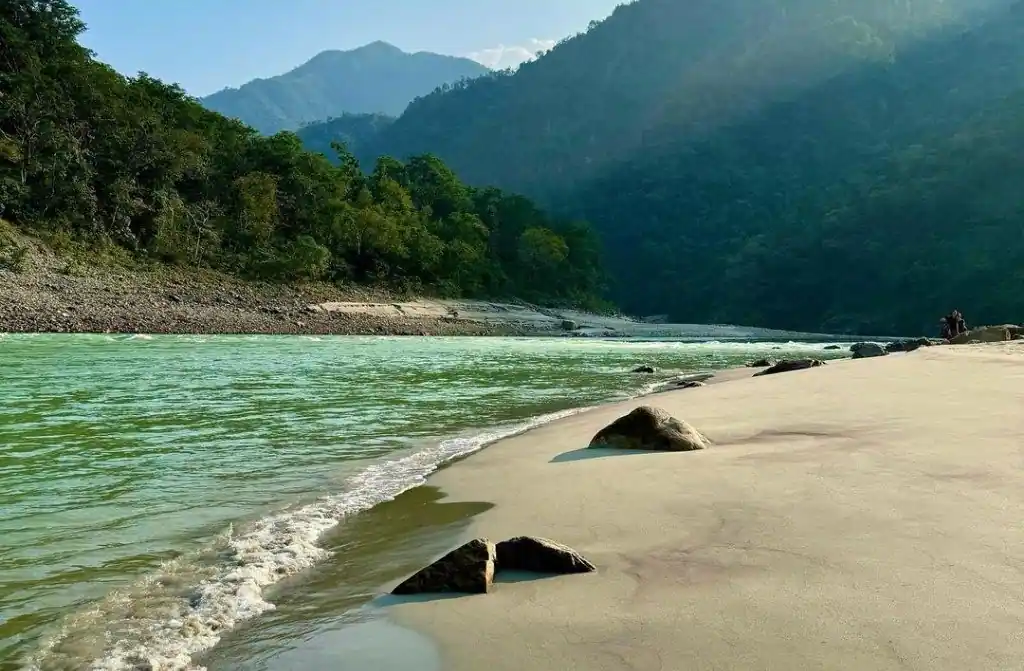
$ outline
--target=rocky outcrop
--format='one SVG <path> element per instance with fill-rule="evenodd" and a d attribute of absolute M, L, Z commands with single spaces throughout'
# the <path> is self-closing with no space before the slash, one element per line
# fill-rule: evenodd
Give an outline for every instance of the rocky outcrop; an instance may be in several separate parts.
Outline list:
<path fill-rule="evenodd" d="M 498 543 L 496 547 L 496 571 L 506 571 L 510 570 L 552 574 L 572 574 L 596 571 L 596 567 L 576 551 L 569 547 L 548 539 L 528 536 L 521 536 Z"/>
<path fill-rule="evenodd" d="M 642 365 L 630 371 L 635 374 L 652 374 L 656 373 L 656 369 L 652 366 L 648 365 Z"/>
<path fill-rule="evenodd" d="M 450 552 L 402 582 L 391 591 L 394 595 L 408 595 L 430 593 L 487 593 L 491 587 L 495 570 L 496 549 L 494 544 L 483 538 L 473 540 Z"/>
<path fill-rule="evenodd" d="M 861 342 L 863 343 L 857 343 L 850 347 L 854 359 L 870 358 L 884 356 L 890 353 L 884 347 L 877 343 Z"/>
<path fill-rule="evenodd" d="M 560 326 L 563 331 L 573 331 L 578 330 L 579 326 L 576 322 L 571 320 L 566 319 L 562 320 Z"/>
<path fill-rule="evenodd" d="M 649 406 L 641 406 L 607 426 L 596 434 L 590 443 L 590 447 L 610 447 L 614 448 L 659 451 L 694 451 L 704 449 L 710 446 L 711 442 L 708 438 L 684 421 L 675 418 L 663 410 Z"/>
<path fill-rule="evenodd" d="M 959 335 L 950 340 L 950 344 L 954 345 L 958 345 L 974 343 L 986 343 L 1010 341 L 1015 333 L 1019 333 L 1020 327 L 1013 325 L 1000 325 L 998 326 L 984 326 L 973 329 Z"/>
<path fill-rule="evenodd" d="M 778 362 L 772 358 L 762 358 L 747 363 L 745 367 L 754 368 L 767 368 L 773 366 Z"/>
<path fill-rule="evenodd" d="M 755 377 L 802 370 L 825 365 L 825 362 L 820 360 L 807 358 L 808 359 L 797 359 L 783 360 L 776 363 L 770 367 L 753 375 Z"/>

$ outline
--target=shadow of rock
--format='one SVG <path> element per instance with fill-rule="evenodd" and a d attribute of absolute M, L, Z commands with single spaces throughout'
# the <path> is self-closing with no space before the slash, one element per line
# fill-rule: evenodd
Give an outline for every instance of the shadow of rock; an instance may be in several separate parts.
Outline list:
<path fill-rule="evenodd" d="M 540 573 L 527 571 L 511 570 L 504 570 L 497 574 L 494 579 L 494 583 L 517 583 L 528 582 L 558 578 L 565 578 L 565 575 L 554 573 Z"/>
<path fill-rule="evenodd" d="M 549 463 L 561 463 L 616 456 L 669 454 L 668 452 L 656 450 L 647 450 L 625 449 L 606 447 L 585 447 L 561 453 L 552 458 Z"/>
<path fill-rule="evenodd" d="M 444 592 L 440 593 L 430 593 L 403 595 L 387 594 L 381 595 L 371 600 L 368 605 L 375 608 L 386 608 L 400 605 L 416 603 L 424 603 L 447 600 L 465 598 L 476 596 L 482 596 L 483 594 Z M 493 582 L 500 582 L 496 580 Z"/>

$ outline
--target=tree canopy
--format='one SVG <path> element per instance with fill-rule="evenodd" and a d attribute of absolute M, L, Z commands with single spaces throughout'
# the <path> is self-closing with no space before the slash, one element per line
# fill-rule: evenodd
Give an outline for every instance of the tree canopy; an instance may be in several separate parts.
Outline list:
<path fill-rule="evenodd" d="M 603 281 L 597 242 L 586 223 L 551 218 L 526 199 L 491 188 L 469 188 L 438 158 L 424 154 L 402 162 L 383 156 L 365 173 L 344 144 L 333 144 L 334 160 L 304 148 L 298 136 L 287 131 L 264 137 L 250 127 L 208 110 L 178 87 L 142 74 L 126 78 L 98 61 L 76 41 L 84 27 L 75 9 L 63 0 L 9 0 L 0 6 L 0 216 L 29 231 L 113 242 L 143 256 L 172 263 L 215 268 L 261 278 L 371 282 L 457 295 L 519 297 L 540 301 L 594 302 Z"/>

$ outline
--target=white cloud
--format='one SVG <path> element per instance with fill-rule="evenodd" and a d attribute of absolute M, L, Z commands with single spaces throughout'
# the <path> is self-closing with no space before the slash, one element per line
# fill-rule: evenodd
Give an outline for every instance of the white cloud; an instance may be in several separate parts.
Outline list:
<path fill-rule="evenodd" d="M 538 52 L 546 51 L 555 46 L 557 40 L 532 38 L 526 44 L 510 46 L 502 45 L 470 53 L 468 57 L 492 69 L 502 69 L 510 67 L 514 68 L 526 61 L 533 59 Z"/>

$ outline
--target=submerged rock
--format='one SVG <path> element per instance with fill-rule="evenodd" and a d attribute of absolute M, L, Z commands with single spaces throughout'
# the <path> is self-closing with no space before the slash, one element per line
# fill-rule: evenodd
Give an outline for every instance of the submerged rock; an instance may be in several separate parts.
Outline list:
<path fill-rule="evenodd" d="M 642 365 L 632 370 L 632 373 L 637 374 L 652 374 L 656 373 L 656 369 L 652 366 L 648 365 Z"/>
<path fill-rule="evenodd" d="M 879 344 L 864 342 L 855 344 L 851 348 L 854 359 L 869 358 L 882 356 L 886 356 L 889 352 Z"/>
<path fill-rule="evenodd" d="M 776 364 L 776 360 L 773 358 L 763 358 L 747 363 L 745 367 L 754 368 L 766 368 L 772 366 Z"/>
<path fill-rule="evenodd" d="M 680 389 L 689 389 L 694 388 L 703 387 L 707 386 L 705 382 L 697 380 L 684 380 L 676 383 L 676 387 Z"/>
<path fill-rule="evenodd" d="M 801 359 L 783 360 L 776 363 L 770 367 L 764 370 L 754 374 L 754 377 L 801 370 L 826 365 L 823 360 L 809 359 Z"/>
<path fill-rule="evenodd" d="M 825 347 L 824 346 L 824 350 L 829 351 L 837 351 L 842 349 L 841 345 L 834 344 L 833 345 L 829 345 Z"/>
<path fill-rule="evenodd" d="M 605 447 L 659 451 L 695 451 L 710 447 L 711 441 L 689 424 L 675 418 L 663 410 L 648 406 L 641 406 L 606 427 L 596 434 L 590 443 L 590 447 Z"/>
<path fill-rule="evenodd" d="M 571 574 L 591 572 L 596 570 L 595 566 L 576 551 L 569 547 L 545 538 L 522 536 L 499 542 L 496 547 L 496 571 L 512 570 L 554 574 Z"/>
<path fill-rule="evenodd" d="M 492 584 L 495 568 L 496 549 L 494 544 L 483 538 L 477 538 L 450 552 L 404 581 L 392 590 L 392 594 L 401 595 L 443 593 L 466 593 L 475 594 L 488 592 Z"/>

